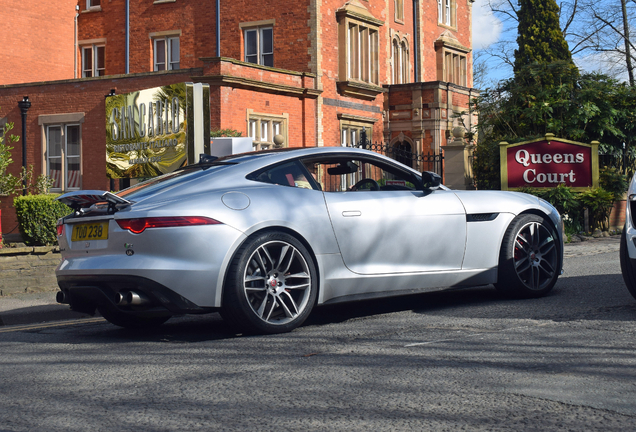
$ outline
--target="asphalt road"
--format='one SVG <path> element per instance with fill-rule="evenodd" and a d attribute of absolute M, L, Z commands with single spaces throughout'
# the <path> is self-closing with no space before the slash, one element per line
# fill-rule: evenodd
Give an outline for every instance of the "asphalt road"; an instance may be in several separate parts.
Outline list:
<path fill-rule="evenodd" d="M 636 419 L 636 301 L 628 293 L 621 278 L 616 241 L 594 248 L 567 249 L 566 271 L 551 294 L 543 299 L 516 301 L 501 298 L 491 286 L 319 308 L 302 328 L 285 335 L 246 337 L 233 334 L 217 315 L 173 319 L 158 330 L 142 332 L 123 331 L 97 318 L 26 325 L 0 327 L 0 431 L 28 431 L 319 430 L 433 430 L 438 431 L 553 430 L 593 431 L 634 430 Z"/>

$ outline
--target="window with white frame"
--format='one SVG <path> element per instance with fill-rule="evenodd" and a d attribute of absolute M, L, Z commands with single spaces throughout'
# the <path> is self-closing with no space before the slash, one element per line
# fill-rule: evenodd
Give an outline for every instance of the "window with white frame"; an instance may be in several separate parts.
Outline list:
<path fill-rule="evenodd" d="M 178 36 L 169 36 L 167 37 L 158 37 L 153 39 L 154 55 L 154 71 L 175 70 L 180 69 L 180 40 Z"/>
<path fill-rule="evenodd" d="M 86 9 L 94 8 L 95 7 L 99 7 L 101 2 L 100 0 L 86 0 Z"/>
<path fill-rule="evenodd" d="M 272 148 L 288 146 L 287 135 L 287 116 L 275 116 L 250 112 L 248 115 L 248 135 L 253 141 L 253 148 L 255 151 L 266 150 Z M 274 138 L 277 135 L 282 136 L 283 144 L 276 144 Z"/>
<path fill-rule="evenodd" d="M 58 192 L 73 190 L 79 190 L 81 187 L 81 149 L 80 124 L 51 124 L 45 126 L 46 144 L 46 173 L 53 181 L 51 191 Z"/>
<path fill-rule="evenodd" d="M 346 147 L 352 147 L 359 144 L 364 132 L 369 143 L 372 143 L 373 128 L 372 123 L 366 124 L 347 121 L 341 121 L 340 133 L 341 135 L 341 146 Z"/>
<path fill-rule="evenodd" d="M 82 78 L 89 77 L 105 76 L 105 46 L 93 44 L 92 45 L 82 46 L 81 50 L 82 52 Z"/>
<path fill-rule="evenodd" d="M 454 5 L 453 0 L 437 0 L 438 10 L 438 23 L 448 26 L 454 26 Z"/>
<path fill-rule="evenodd" d="M 244 28 L 244 61 L 251 63 L 270 67 L 274 67 L 273 36 L 273 26 L 261 26 L 263 27 Z"/>

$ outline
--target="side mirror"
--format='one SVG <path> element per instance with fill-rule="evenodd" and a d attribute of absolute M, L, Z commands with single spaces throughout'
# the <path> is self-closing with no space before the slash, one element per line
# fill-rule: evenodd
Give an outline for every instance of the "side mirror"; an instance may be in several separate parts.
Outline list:
<path fill-rule="evenodd" d="M 425 171 L 422 174 L 422 182 L 424 190 L 435 190 L 439 188 L 441 183 L 441 177 L 437 174 L 433 172 Z"/>

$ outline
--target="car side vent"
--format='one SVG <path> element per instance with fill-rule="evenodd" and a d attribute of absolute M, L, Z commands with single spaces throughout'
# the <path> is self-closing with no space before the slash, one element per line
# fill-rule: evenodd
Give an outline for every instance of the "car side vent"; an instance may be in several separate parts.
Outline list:
<path fill-rule="evenodd" d="M 499 213 L 481 213 L 479 214 L 467 214 L 466 218 L 467 222 L 480 222 L 491 221 L 497 218 L 498 214 Z"/>

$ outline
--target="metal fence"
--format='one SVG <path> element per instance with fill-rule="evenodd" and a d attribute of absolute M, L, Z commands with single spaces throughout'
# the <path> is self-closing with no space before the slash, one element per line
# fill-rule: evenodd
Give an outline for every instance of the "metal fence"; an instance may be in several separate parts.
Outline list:
<path fill-rule="evenodd" d="M 636 166 L 636 158 L 633 154 L 627 153 L 617 154 L 599 154 L 599 167 L 610 167 L 615 168 L 628 175 L 632 175 Z"/>
<path fill-rule="evenodd" d="M 419 171 L 432 171 L 443 177 L 443 155 L 441 154 L 412 152 L 409 144 L 399 143 L 393 145 L 382 143 L 371 143 L 367 138 L 365 133 L 363 132 L 360 140 L 356 143 L 355 147 L 366 149 L 385 155 L 401 163 Z"/>

